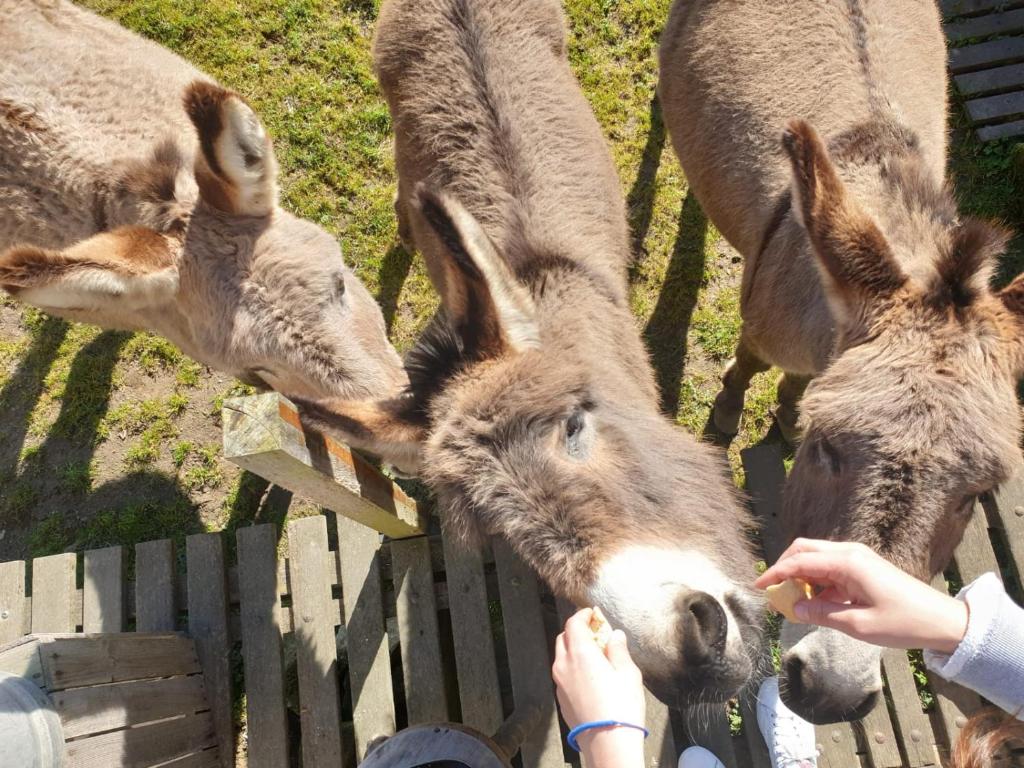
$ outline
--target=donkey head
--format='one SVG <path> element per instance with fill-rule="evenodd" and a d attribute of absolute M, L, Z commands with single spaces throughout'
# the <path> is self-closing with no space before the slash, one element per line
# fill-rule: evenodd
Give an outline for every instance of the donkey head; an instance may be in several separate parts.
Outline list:
<path fill-rule="evenodd" d="M 876 219 L 863 210 L 844 187 L 820 138 L 807 123 L 793 122 L 783 137 L 793 168 L 793 208 L 806 231 L 836 323 L 837 346 L 830 366 L 810 384 L 801 405 L 803 437 L 785 493 L 784 512 L 788 535 L 860 541 L 910 573 L 926 581 L 946 566 L 973 510 L 976 497 L 1007 478 L 1020 463 L 1020 422 L 1015 387 L 1024 366 L 1024 279 L 1020 278 L 998 294 L 989 290 L 992 261 L 1005 245 L 1006 233 L 985 223 L 960 218 L 946 189 L 922 170 L 911 154 L 882 165 L 883 203 Z M 831 630 L 786 626 L 783 631 L 784 699 L 800 715 L 817 723 L 859 718 L 874 706 L 881 690 L 880 649 L 853 641 Z"/>
<path fill-rule="evenodd" d="M 419 210 L 443 245 L 443 312 L 407 359 L 411 385 L 402 397 L 365 404 L 338 400 L 301 404 L 306 421 L 422 476 L 439 498 L 447 529 L 474 543 L 499 534 L 561 595 L 580 605 L 600 605 L 614 625 L 625 629 L 648 686 L 665 701 L 723 699 L 733 694 L 749 677 L 760 640 L 761 604 L 748 588 L 754 561 L 748 546 L 743 508 L 732 491 L 724 464 L 657 413 L 641 344 L 628 311 L 603 281 L 578 263 L 524 243 L 512 244 L 504 259 L 477 221 L 453 199 L 420 191 Z"/>
<path fill-rule="evenodd" d="M 182 147 L 173 137 L 158 143 L 149 157 L 115 164 L 104 184 L 109 190 L 103 201 L 104 214 L 113 228 L 59 251 L 18 245 L 0 255 L 0 287 L 23 301 L 60 316 L 108 327 L 151 330 L 166 336 L 200 361 L 250 382 L 298 395 L 367 397 L 401 389 L 407 383 L 399 358 L 387 340 L 379 306 L 343 262 L 337 242 L 320 228 L 292 216 L 277 206 L 276 162 L 270 140 L 253 111 L 237 95 L 211 83 L 198 80 L 186 89 L 183 105 L 196 130 L 199 145 Z"/>

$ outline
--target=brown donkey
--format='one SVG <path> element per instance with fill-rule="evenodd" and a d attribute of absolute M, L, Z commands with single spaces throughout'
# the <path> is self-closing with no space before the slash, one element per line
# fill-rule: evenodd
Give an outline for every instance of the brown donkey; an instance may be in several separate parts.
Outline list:
<path fill-rule="evenodd" d="M 945 46 L 936 5 L 932 0 L 795 0 L 785 3 L 744 0 L 681 0 L 675 3 L 662 40 L 660 93 L 675 148 L 704 211 L 746 259 L 742 290 L 743 336 L 716 405 L 716 418 L 734 427 L 750 377 L 772 363 L 786 372 L 780 387 L 782 420 L 791 419 L 802 383 L 814 376 L 801 405 L 803 437 L 786 490 L 783 515 L 788 535 L 861 541 L 919 578 L 928 579 L 946 565 L 972 511 L 975 497 L 1005 479 L 1021 462 L 1019 412 L 1014 388 L 1023 366 L 1024 283 L 1019 279 L 999 294 L 988 289 L 993 262 L 1007 235 L 991 225 L 960 217 L 944 181 L 946 154 Z M 879 650 L 827 630 L 784 627 L 784 697 L 796 712 L 816 722 L 858 718 L 875 705 L 880 693 Z"/>
<path fill-rule="evenodd" d="M 276 165 L 270 141 L 255 114 L 243 101 L 170 52 L 65 1 L 17 0 L 0 4 L 0 270 L 0 286 L 20 300 L 62 317 L 120 329 L 146 329 L 160 333 L 205 364 L 292 395 L 370 397 L 400 390 L 407 381 L 398 356 L 388 342 L 379 306 L 343 262 L 337 242 L 321 229 L 277 207 Z"/>
<path fill-rule="evenodd" d="M 626 266 L 630 253 L 619 181 L 600 130 L 567 64 L 564 20 L 556 0 L 391 0 L 383 5 L 373 48 L 377 70 L 395 123 L 401 228 L 423 253 L 445 309 L 407 360 L 411 386 L 403 397 L 375 402 L 330 401 L 305 404 L 309 421 L 422 476 L 438 496 L 447 527 L 473 542 L 499 534 L 560 594 L 581 605 L 600 605 L 614 625 L 624 629 L 650 688 L 666 702 L 723 700 L 746 682 L 758 653 L 762 606 L 749 587 L 755 567 L 747 536 L 749 521 L 720 457 L 660 416 L 653 375 L 627 302 Z"/>

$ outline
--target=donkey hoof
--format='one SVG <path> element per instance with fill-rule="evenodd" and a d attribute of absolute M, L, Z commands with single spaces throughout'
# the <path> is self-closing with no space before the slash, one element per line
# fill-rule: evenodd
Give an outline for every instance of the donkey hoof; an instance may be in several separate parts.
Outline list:
<path fill-rule="evenodd" d="M 729 402 L 729 398 L 723 396 L 724 392 L 717 397 L 713 407 L 712 417 L 715 428 L 723 435 L 734 436 L 738 433 L 742 412 L 742 403 L 738 406 Z"/>
<path fill-rule="evenodd" d="M 788 445 L 794 447 L 801 441 L 802 433 L 798 425 L 796 414 L 781 408 L 775 412 L 775 419 L 783 438 Z"/>

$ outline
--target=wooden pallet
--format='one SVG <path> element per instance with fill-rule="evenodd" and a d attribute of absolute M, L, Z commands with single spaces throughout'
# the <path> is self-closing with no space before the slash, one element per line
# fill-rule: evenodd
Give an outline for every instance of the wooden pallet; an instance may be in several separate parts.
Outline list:
<path fill-rule="evenodd" d="M 949 69 L 958 90 L 963 98 L 966 113 L 980 140 L 987 141 L 1024 134 L 1024 2 L 1008 0 L 941 0 L 941 9 L 945 20 L 944 29 L 950 45 Z"/>

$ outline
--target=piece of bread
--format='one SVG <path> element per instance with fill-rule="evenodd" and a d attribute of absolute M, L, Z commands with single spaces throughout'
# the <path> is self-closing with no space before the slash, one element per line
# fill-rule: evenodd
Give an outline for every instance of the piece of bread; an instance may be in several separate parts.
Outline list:
<path fill-rule="evenodd" d="M 814 591 L 812 585 L 800 579 L 789 579 L 779 584 L 766 587 L 766 595 L 771 607 L 792 623 L 800 623 L 793 610 L 795 604 L 799 601 L 804 599 L 811 600 L 814 596 Z"/>
<path fill-rule="evenodd" d="M 605 650 L 611 637 L 613 630 L 600 608 L 595 606 L 588 626 L 594 635 L 594 641 L 603 652 Z"/>

